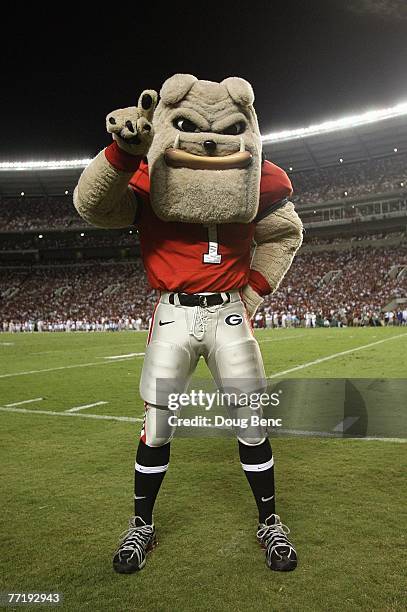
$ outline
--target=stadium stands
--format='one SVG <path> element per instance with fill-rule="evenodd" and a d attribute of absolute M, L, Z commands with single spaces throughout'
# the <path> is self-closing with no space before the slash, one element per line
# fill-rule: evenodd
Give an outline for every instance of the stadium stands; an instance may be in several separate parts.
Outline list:
<path fill-rule="evenodd" d="M 78 329 L 86 331 L 95 330 L 101 331 L 121 329 L 139 329 L 147 327 L 154 303 L 154 293 L 147 285 L 140 259 L 129 264 L 112 262 L 97 262 L 90 264 L 75 264 L 32 268 L 18 267 L 5 270 L 0 278 L 0 291 L 2 298 L 0 304 L 0 320 L 2 324 L 2 331 L 34 331 L 34 329 L 56 331 Z"/>
<path fill-rule="evenodd" d="M 403 246 L 385 248 L 365 247 L 341 250 L 300 253 L 279 290 L 267 298 L 266 304 L 261 313 L 263 320 L 258 316 L 257 321 L 259 325 L 263 326 L 277 315 L 279 325 L 285 326 L 291 324 L 293 316 L 296 323 L 310 326 L 365 325 L 379 324 L 385 321 L 386 314 L 382 309 L 386 305 L 406 296 L 407 282 L 407 243 Z M 404 309 L 404 324 L 407 323 L 407 304 L 391 309 L 392 324 L 401 324 Z M 399 274 L 392 278 L 390 272 L 395 265 L 400 267 Z M 334 271 L 338 273 L 329 278 L 329 273 Z"/>
<path fill-rule="evenodd" d="M 68 194 L 60 197 L 52 197 L 44 196 L 36 197 L 2 198 L 0 202 L 0 231 L 28 231 L 37 229 L 48 228 L 66 229 L 74 227 L 82 227 L 87 225 L 77 214 L 72 204 L 72 195 Z"/>
<path fill-rule="evenodd" d="M 96 261 L 91 263 L 9 268 L 0 276 L 0 319 L 3 331 L 34 330 L 40 320 L 42 329 L 55 331 L 75 328 L 83 330 L 147 329 L 156 296 L 147 284 L 140 259 L 125 263 Z M 277 292 L 267 298 L 256 319 L 256 327 L 315 325 L 370 325 L 385 321 L 386 314 L 381 310 L 384 306 L 406 296 L 407 274 L 407 241 L 400 246 L 347 248 L 349 244 L 342 250 L 305 251 L 297 256 L 295 263 Z M 391 307 L 392 324 L 407 323 L 406 305 Z M 340 271 L 333 279 L 324 278 L 332 271 Z M 393 270 L 399 270 L 397 274 L 389 274 Z"/>
<path fill-rule="evenodd" d="M 290 175 L 295 188 L 294 200 L 297 205 L 306 204 L 319 204 L 341 199 L 397 191 L 407 188 L 407 154 L 400 154 L 381 159 L 366 160 L 357 163 L 347 164 L 338 162 L 336 166 L 303 172 L 291 173 Z"/>
<path fill-rule="evenodd" d="M 57 234 L 47 234 L 43 235 L 33 234 L 29 235 L 23 234 L 22 239 L 17 240 L 13 237 L 2 236 L 0 240 L 0 250 L 7 251 L 5 250 L 15 251 L 27 249 L 58 249 L 96 247 L 117 247 L 134 246 L 136 243 L 135 233 L 131 235 L 127 231 L 116 235 L 109 232 L 99 232 L 99 234 L 94 233 L 91 235 L 82 232 L 69 233 L 61 232 Z"/>
<path fill-rule="evenodd" d="M 294 200 L 306 229 L 304 244 L 285 280 L 275 294 L 267 297 L 255 320 L 255 327 L 267 327 L 407 324 L 407 148 L 389 148 L 404 127 L 399 117 L 395 124 L 367 126 L 365 135 L 351 131 L 345 136 L 337 133 L 301 141 L 274 144 L 268 157 L 286 168 L 294 185 Z M 100 331 L 147 328 L 156 296 L 147 284 L 140 259 L 136 227 L 108 231 L 91 227 L 78 216 L 72 204 L 72 190 L 81 168 L 59 170 L 1 172 L 0 221 L 0 331 Z M 342 159 L 335 147 L 346 149 L 349 157 Z"/>
<path fill-rule="evenodd" d="M 399 153 L 383 159 L 366 160 L 349 164 L 340 164 L 338 161 L 337 166 L 299 172 L 291 172 L 287 169 L 294 186 L 294 194 L 293 199 L 301 211 L 303 205 L 320 205 L 332 201 L 347 200 L 380 193 L 407 192 L 407 154 Z M 0 199 L 0 232 L 43 230 L 49 229 L 66 230 L 77 228 L 89 228 L 88 224 L 79 217 L 72 205 L 72 193 L 58 197 L 46 196 L 29 197 L 29 193 L 19 197 L 4 197 Z M 351 217 L 357 213 L 351 207 L 347 213 Z"/>

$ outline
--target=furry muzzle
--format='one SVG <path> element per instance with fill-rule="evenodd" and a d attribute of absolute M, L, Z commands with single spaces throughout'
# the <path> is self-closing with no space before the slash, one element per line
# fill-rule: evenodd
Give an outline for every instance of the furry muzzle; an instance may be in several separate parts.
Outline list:
<path fill-rule="evenodd" d="M 177 221 L 207 224 L 234 223 L 248 223 L 255 217 L 258 208 L 260 185 L 260 160 L 256 149 L 249 150 L 240 146 L 240 150 L 222 151 L 217 155 L 204 155 L 193 146 L 188 146 L 188 150 L 172 146 L 165 148 L 162 154 L 151 160 L 150 167 L 151 188 L 150 193 L 152 206 L 158 217 L 166 221 Z"/>
<path fill-rule="evenodd" d="M 241 138 L 239 152 L 222 155 L 197 155 L 179 148 L 175 146 L 167 149 L 165 152 L 165 160 L 168 166 L 175 168 L 184 168 L 206 170 L 216 170 L 239 169 L 248 167 L 252 161 L 253 157 L 251 153 L 245 150 L 243 138 Z M 179 144 L 179 136 L 178 136 L 175 144 Z"/>

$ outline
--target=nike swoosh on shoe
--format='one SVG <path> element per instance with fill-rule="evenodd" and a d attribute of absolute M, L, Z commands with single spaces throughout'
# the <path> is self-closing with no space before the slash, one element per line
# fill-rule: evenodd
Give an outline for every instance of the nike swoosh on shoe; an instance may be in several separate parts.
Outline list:
<path fill-rule="evenodd" d="M 262 497 L 261 500 L 262 502 L 266 502 L 271 500 L 275 497 L 274 496 L 273 494 L 271 497 L 266 498 Z"/>

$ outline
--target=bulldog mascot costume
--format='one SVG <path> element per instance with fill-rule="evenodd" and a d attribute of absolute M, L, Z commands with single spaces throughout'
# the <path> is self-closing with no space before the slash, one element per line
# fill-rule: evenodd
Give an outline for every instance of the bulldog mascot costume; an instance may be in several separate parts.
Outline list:
<path fill-rule="evenodd" d="M 248 393 L 265 389 L 265 374 L 259 346 L 252 333 L 250 321 L 265 296 L 277 289 L 302 241 L 302 223 L 289 200 L 292 190 L 290 180 L 282 169 L 262 158 L 261 140 L 251 84 L 239 77 L 227 78 L 220 83 L 200 80 L 189 74 L 176 74 L 164 83 L 156 109 L 158 95 L 153 89 L 142 92 L 137 106 L 113 111 L 106 118 L 107 131 L 112 134 L 113 143 L 96 156 L 82 174 L 74 194 L 75 208 L 86 221 L 103 228 L 137 227 L 143 260 L 149 282 L 159 295 L 150 327 L 140 385 L 140 394 L 145 403 L 145 418 L 135 462 L 135 513 L 113 559 L 113 568 L 120 573 L 131 573 L 144 568 L 147 553 L 156 543 L 153 506 L 169 464 L 170 446 L 174 431 L 167 399 L 169 392 L 184 392 L 200 357 L 204 358 L 220 390 L 232 381 L 234 387 Z M 250 425 L 246 428 L 236 426 L 240 460 L 260 512 L 256 538 L 265 549 L 267 566 L 276 571 L 292 571 L 297 565 L 296 551 L 275 509 L 273 457 L 266 429 Z M 257 413 L 251 405 L 227 408 L 236 421 Z"/>

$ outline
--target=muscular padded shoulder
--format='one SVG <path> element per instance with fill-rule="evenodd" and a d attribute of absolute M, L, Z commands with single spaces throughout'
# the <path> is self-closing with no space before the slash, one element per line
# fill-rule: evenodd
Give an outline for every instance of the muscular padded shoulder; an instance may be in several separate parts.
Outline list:
<path fill-rule="evenodd" d="M 258 215 L 255 220 L 257 221 L 264 217 L 261 213 L 264 213 L 268 207 L 281 201 L 283 202 L 292 195 L 293 191 L 291 182 L 285 171 L 278 166 L 267 160 L 262 165 L 261 181 L 260 186 L 260 198 Z"/>

